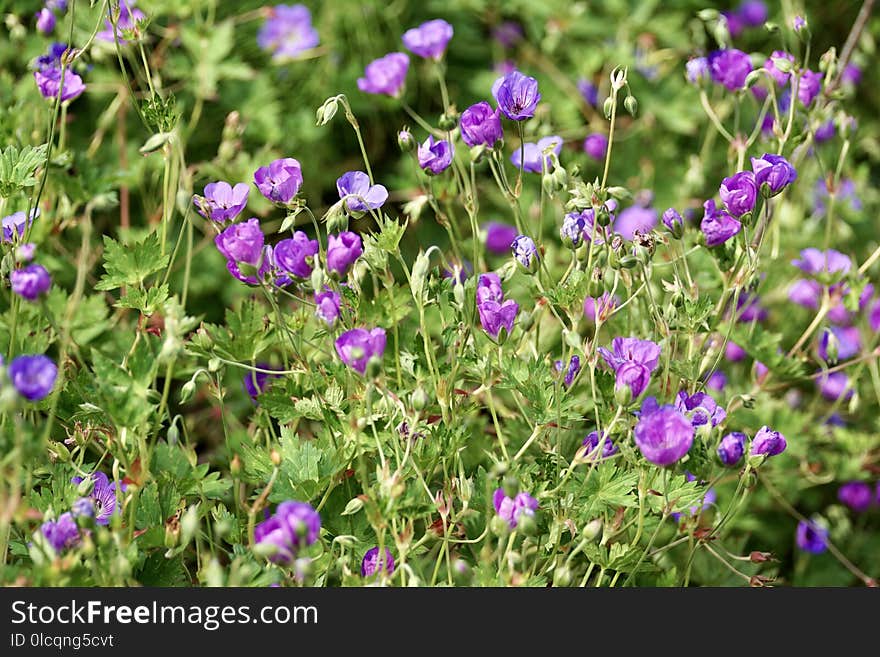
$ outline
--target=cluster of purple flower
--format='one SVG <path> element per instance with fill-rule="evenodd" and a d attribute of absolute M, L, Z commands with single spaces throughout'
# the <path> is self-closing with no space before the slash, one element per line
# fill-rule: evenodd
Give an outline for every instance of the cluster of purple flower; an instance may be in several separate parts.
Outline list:
<path fill-rule="evenodd" d="M 39 264 L 31 263 L 36 253 L 36 244 L 22 241 L 30 224 L 37 215 L 36 211 L 31 213 L 31 222 L 26 221 L 26 215 L 23 210 L 2 218 L 2 241 L 13 244 L 15 260 L 18 267 L 10 270 L 9 278 L 12 291 L 24 299 L 30 301 L 36 300 L 50 289 L 52 281 L 51 277 L 46 268 Z"/>
<path fill-rule="evenodd" d="M 522 516 L 534 516 L 539 506 L 538 501 L 528 493 L 524 492 L 519 492 L 513 497 L 509 497 L 505 492 L 503 488 L 499 488 L 494 491 L 493 498 L 493 505 L 498 516 L 505 521 L 506 521 L 510 529 L 516 529 L 522 520 Z"/>
<path fill-rule="evenodd" d="M 318 46 L 320 42 L 319 35 L 312 25 L 310 12 L 304 5 L 298 4 L 293 6 L 277 5 L 268 9 L 268 16 L 257 36 L 257 44 L 261 49 L 271 52 L 274 60 L 283 60 L 297 57 L 302 53 Z"/>
<path fill-rule="evenodd" d="M 6 370 L 6 375 L 20 396 L 31 402 L 41 401 L 51 393 L 55 385 L 58 372 L 57 366 L 49 357 L 39 354 L 34 355 L 19 355 L 11 360 Z M 0 359 L 0 366 L 2 366 L 2 359 Z"/>
<path fill-rule="evenodd" d="M 80 75 L 69 66 L 61 62 L 67 56 L 68 48 L 67 44 L 61 43 L 53 43 L 49 48 L 46 54 L 37 58 L 34 78 L 41 95 L 47 99 L 54 100 L 59 98 L 63 102 L 69 102 L 81 95 L 86 87 Z"/>
<path fill-rule="evenodd" d="M 45 521 L 40 529 L 47 542 L 57 554 L 78 544 L 82 537 L 80 525 L 85 521 L 78 521 L 77 518 L 88 518 L 98 525 L 108 525 L 112 516 L 119 513 L 117 502 L 118 492 L 125 492 L 127 486 L 123 483 L 111 482 L 105 473 L 97 471 L 85 478 L 75 476 L 70 482 L 81 486 L 84 481 L 91 482 L 91 489 L 87 496 L 76 500 L 69 511 L 62 514 L 56 519 Z"/>
<path fill-rule="evenodd" d="M 126 33 L 134 32 L 146 19 L 146 15 L 136 6 L 136 0 L 121 0 L 118 4 L 118 16 L 114 7 L 115 3 L 108 5 L 108 12 L 111 17 L 104 20 L 104 29 L 97 33 L 96 38 L 102 41 L 115 44 L 116 40 L 121 44 L 127 43 Z"/>
<path fill-rule="evenodd" d="M 309 503 L 297 501 L 286 501 L 279 504 L 274 514 L 256 526 L 254 530 L 254 542 L 263 549 L 270 561 L 280 564 L 290 564 L 297 558 L 299 551 L 315 543 L 319 538 L 321 526 L 321 517 Z"/>
<path fill-rule="evenodd" d="M 491 338 L 501 343 L 513 331 L 513 325 L 519 310 L 519 305 L 511 299 L 504 299 L 504 294 L 498 274 L 492 272 L 479 275 L 476 296 L 476 303 L 482 327 Z"/>

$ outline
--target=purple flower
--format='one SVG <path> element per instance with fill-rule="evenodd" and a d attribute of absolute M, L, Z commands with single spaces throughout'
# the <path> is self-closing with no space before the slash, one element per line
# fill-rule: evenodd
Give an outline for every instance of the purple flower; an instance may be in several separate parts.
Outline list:
<path fill-rule="evenodd" d="M 362 375 L 366 373 L 368 361 L 373 358 L 381 360 L 384 354 L 386 343 L 386 334 L 384 328 L 375 328 L 370 330 L 363 328 L 356 328 L 345 332 L 336 339 L 335 346 L 338 355 L 344 363 Z"/>
<path fill-rule="evenodd" d="M 63 89 L 61 86 L 62 82 L 62 69 L 53 67 L 34 71 L 34 77 L 42 97 L 49 99 L 55 99 L 58 95 L 61 87 L 61 102 L 65 102 L 74 99 L 84 92 L 86 87 L 80 76 L 70 69 L 63 70 Z"/>
<path fill-rule="evenodd" d="M 721 16 L 726 24 L 727 30 L 732 38 L 738 37 L 745 30 L 745 25 L 742 19 L 737 12 L 727 11 L 722 11 Z"/>
<path fill-rule="evenodd" d="M 536 173 L 542 173 L 545 169 L 550 171 L 552 164 L 550 156 L 544 154 L 551 150 L 558 158 L 564 141 L 558 136 L 549 136 L 541 139 L 536 143 L 526 143 L 521 147 L 515 149 L 511 156 L 511 161 L 517 169 L 521 168 L 525 171 Z"/>
<path fill-rule="evenodd" d="M 80 539 L 80 532 L 72 513 L 66 512 L 60 516 L 56 521 L 46 521 L 41 526 L 41 532 L 54 551 L 58 553 L 76 545 Z"/>
<path fill-rule="evenodd" d="M 5 242 L 13 242 L 24 236 L 27 229 L 36 217 L 39 216 L 39 211 L 35 209 L 30 212 L 30 218 L 26 220 L 26 215 L 25 211 L 19 211 L 2 218 L 2 240 Z"/>
<path fill-rule="evenodd" d="M 538 82 L 534 78 L 524 75 L 518 71 L 514 71 L 497 79 L 492 88 L 492 94 L 496 101 L 501 112 L 508 118 L 515 121 L 531 118 L 534 114 L 541 95 L 538 91 Z"/>
<path fill-rule="evenodd" d="M 531 237 L 524 235 L 520 235 L 514 239 L 511 245 L 513 255 L 517 262 L 530 272 L 536 268 L 538 260 L 537 248 Z"/>
<path fill-rule="evenodd" d="M 498 110 L 493 110 L 488 102 L 482 101 L 469 107 L 460 116 L 460 129 L 462 140 L 470 147 L 482 145 L 492 148 L 499 140 L 503 139 L 503 131 Z"/>
<path fill-rule="evenodd" d="M 499 255 L 508 253 L 512 243 L 518 234 L 516 227 L 508 224 L 496 222 L 491 222 L 486 225 L 486 247 L 488 251 L 494 254 Z"/>
<path fill-rule="evenodd" d="M 624 239 L 633 240 L 636 232 L 644 233 L 649 232 L 656 226 L 658 219 L 657 211 L 653 208 L 639 205 L 633 205 L 620 212 L 614 224 L 614 228 L 615 232 L 621 235 Z"/>
<path fill-rule="evenodd" d="M 473 272 L 473 266 L 471 262 L 466 259 L 461 263 L 454 259 L 451 259 L 449 268 L 444 267 L 440 275 L 445 279 L 453 279 L 453 285 L 456 282 L 464 284 L 467 279 Z"/>
<path fill-rule="evenodd" d="M 842 327 L 832 326 L 824 330 L 819 342 L 818 352 L 821 359 L 827 361 L 845 360 L 856 356 L 861 350 L 862 346 L 860 332 L 858 328 L 853 326 L 847 327 Z M 836 352 L 834 358 L 829 358 L 829 346 L 833 347 L 832 352 Z"/>
<path fill-rule="evenodd" d="M 786 60 L 794 64 L 795 60 L 793 55 L 785 51 L 781 51 L 777 50 L 772 53 L 771 57 L 766 60 L 764 67 L 779 87 L 784 87 L 787 83 L 790 77 L 790 73 L 781 71 L 775 64 L 774 59 L 781 60 Z"/>
<path fill-rule="evenodd" d="M 478 296 L 477 307 L 482 327 L 488 335 L 497 340 L 501 329 L 505 329 L 507 336 L 511 333 L 519 308 L 518 304 L 512 300 L 499 300 L 488 298 L 481 300 Z"/>
<path fill-rule="evenodd" d="M 56 23 L 56 18 L 53 12 L 44 7 L 36 15 L 36 26 L 39 31 L 44 34 L 49 34 L 54 30 Z"/>
<path fill-rule="evenodd" d="M 620 300 L 617 296 L 613 296 L 608 292 L 604 292 L 599 298 L 589 297 L 585 298 L 583 307 L 585 317 L 595 323 L 598 317 L 599 321 L 604 322 L 611 316 Z"/>
<path fill-rule="evenodd" d="M 809 106 L 821 91 L 822 86 L 823 74 L 818 72 L 814 72 L 808 69 L 804 71 L 798 85 L 798 98 L 805 106 Z"/>
<path fill-rule="evenodd" d="M 503 292 L 499 276 L 493 272 L 480 274 L 476 294 L 476 299 L 478 303 L 489 301 L 495 301 L 500 303 L 503 299 Z"/>
<path fill-rule="evenodd" d="M 849 508 L 860 513 L 866 511 L 874 501 L 874 491 L 870 485 L 864 482 L 858 481 L 851 481 L 842 485 L 838 490 L 838 499 Z"/>
<path fill-rule="evenodd" d="M 101 471 L 97 471 L 88 476 L 93 485 L 88 497 L 92 501 L 94 509 L 94 517 L 97 524 L 108 525 L 113 514 L 117 512 L 117 483 L 110 481 L 106 474 Z M 79 484 L 83 481 L 83 477 L 74 477 L 70 481 L 75 484 Z M 124 491 L 126 486 L 122 485 L 119 490 Z"/>
<path fill-rule="evenodd" d="M 661 219 L 665 227 L 674 235 L 678 235 L 680 236 L 684 226 L 684 222 L 681 216 L 675 208 L 669 208 L 661 214 Z"/>
<path fill-rule="evenodd" d="M 285 501 L 278 505 L 275 513 L 255 527 L 254 536 L 256 544 L 268 546 L 272 552 L 268 559 L 276 563 L 291 563 L 296 557 L 299 550 L 315 543 L 318 539 L 321 526 L 320 516 L 309 503 L 296 501 Z"/>
<path fill-rule="evenodd" d="M 856 64 L 850 63 L 844 68 L 841 78 L 841 82 L 852 85 L 856 85 L 860 82 L 862 73 L 861 69 Z"/>
<path fill-rule="evenodd" d="M 706 57 L 696 57 L 689 59 L 686 63 L 686 79 L 692 84 L 697 84 L 706 79 L 710 76 L 708 61 Z"/>
<path fill-rule="evenodd" d="M 269 14 L 257 35 L 257 44 L 263 50 L 271 52 L 274 60 L 281 60 L 287 58 L 294 58 L 303 52 L 316 47 L 320 42 L 319 35 L 312 25 L 310 12 L 304 5 L 298 4 L 293 6 L 279 5 L 269 8 Z"/>
<path fill-rule="evenodd" d="M 40 401 L 50 394 L 54 386 L 58 370 L 54 362 L 44 355 L 22 355 L 16 357 L 10 362 L 7 373 L 8 377 L 20 395 L 31 401 Z"/>
<path fill-rule="evenodd" d="M 612 340 L 612 351 L 605 348 L 599 348 L 598 352 L 615 374 L 615 391 L 629 389 L 632 399 L 636 399 L 646 389 L 650 382 L 650 376 L 659 364 L 660 346 L 649 340 L 643 340 L 633 337 L 628 338 L 617 337 Z"/>
<path fill-rule="evenodd" d="M 262 250 L 262 259 L 258 271 L 254 273 L 244 274 L 236 261 L 231 259 L 227 259 L 227 269 L 231 275 L 240 281 L 252 285 L 259 285 L 266 277 L 273 268 L 274 258 L 273 248 L 269 245 L 265 245 Z"/>
<path fill-rule="evenodd" d="M 722 438 L 717 449 L 717 453 L 722 464 L 728 467 L 732 467 L 738 464 L 744 454 L 745 444 L 747 437 L 744 433 L 738 432 L 731 432 Z"/>
<path fill-rule="evenodd" d="M 276 374 L 270 374 L 267 370 L 275 369 L 266 362 L 257 362 L 257 368 L 261 371 L 254 370 L 250 370 L 246 372 L 243 378 L 243 384 L 246 391 L 252 400 L 256 401 L 257 397 L 265 390 L 269 378 L 276 378 L 280 376 Z"/>
<path fill-rule="evenodd" d="M 767 309 L 761 306 L 759 296 L 747 293 L 742 293 L 737 302 L 737 315 L 738 321 L 746 323 L 758 321 L 757 322 L 765 321 L 769 315 Z"/>
<path fill-rule="evenodd" d="M 365 93 L 389 95 L 396 98 L 400 96 L 404 86 L 409 64 L 409 58 L 405 53 L 394 52 L 373 61 L 366 67 L 364 76 L 357 80 L 358 88 Z"/>
<path fill-rule="evenodd" d="M 814 132 L 814 138 L 816 143 L 823 143 L 833 138 L 836 133 L 836 128 L 833 119 L 829 119 L 829 120 L 820 125 Z M 820 179 L 819 184 L 824 186 L 825 181 Z"/>
<path fill-rule="evenodd" d="M 750 455 L 765 455 L 769 457 L 777 455 L 783 452 L 787 446 L 787 442 L 784 436 L 780 433 L 771 429 L 765 424 L 756 434 L 752 441 L 750 451 Z"/>
<path fill-rule="evenodd" d="M 710 395 L 700 392 L 690 395 L 683 389 L 678 393 L 675 403 L 675 408 L 682 414 L 690 417 L 692 424 L 696 427 L 710 423 L 713 428 L 726 419 L 726 412 L 724 408 L 718 405 Z"/>
<path fill-rule="evenodd" d="M 601 438 L 599 432 L 593 431 L 585 437 L 582 444 L 585 448 L 585 457 L 592 461 L 606 459 L 615 454 L 619 451 L 610 438 L 603 431 Z M 600 439 L 602 443 L 601 447 L 598 451 Z"/>
<path fill-rule="evenodd" d="M 751 62 L 748 54 L 736 49 L 731 48 L 711 52 L 707 58 L 710 75 L 713 81 L 724 86 L 732 91 L 744 88 L 746 78 L 752 70 Z"/>
<path fill-rule="evenodd" d="M 815 554 L 822 554 L 827 548 L 828 530 L 811 520 L 801 520 L 798 524 L 796 532 L 796 541 L 798 548 L 804 551 Z"/>
<path fill-rule="evenodd" d="M 822 294 L 822 286 L 817 281 L 806 279 L 799 279 L 793 283 L 788 292 L 788 297 L 790 301 L 807 308 L 814 309 L 818 309 L 819 299 Z"/>
<path fill-rule="evenodd" d="M 824 373 L 816 380 L 816 384 L 819 389 L 820 394 L 826 399 L 830 401 L 836 401 L 842 397 L 845 399 L 851 398 L 854 392 L 850 383 L 849 378 L 845 372 L 840 371 L 829 373 Z"/>
<path fill-rule="evenodd" d="M 517 23 L 513 21 L 504 21 L 492 29 L 492 36 L 505 48 L 510 48 L 523 38 L 523 28 Z"/>
<path fill-rule="evenodd" d="M 238 183 L 233 187 L 225 181 L 220 181 L 207 184 L 204 189 L 204 196 L 194 196 L 194 201 L 197 211 L 204 217 L 217 222 L 222 222 L 234 220 L 240 214 L 247 204 L 249 187 L 246 183 Z"/>
<path fill-rule="evenodd" d="M 429 135 L 426 141 L 418 146 L 417 156 L 420 167 L 428 173 L 436 175 L 441 173 L 449 167 L 452 162 L 454 155 L 454 149 L 450 141 L 442 140 L 435 140 L 434 135 Z"/>
<path fill-rule="evenodd" d="M 773 196 L 779 193 L 797 179 L 797 173 L 794 167 L 782 156 L 770 154 L 765 154 L 760 158 L 751 158 L 752 167 L 755 174 L 755 182 L 759 189 L 766 195 Z M 767 188 L 763 187 L 766 182 Z"/>
<path fill-rule="evenodd" d="M 377 209 L 383 205 L 388 197 L 387 189 L 381 184 L 370 184 L 370 178 L 366 173 L 359 171 L 348 171 L 337 179 L 337 188 L 340 198 L 349 212 L 365 212 Z"/>
<path fill-rule="evenodd" d="M 591 107 L 598 107 L 598 96 L 599 90 L 597 86 L 588 80 L 582 78 L 577 81 L 577 88 L 583 98 Z"/>
<path fill-rule="evenodd" d="M 258 168 L 254 173 L 254 180 L 257 187 L 264 197 L 271 201 L 282 205 L 287 204 L 296 196 L 303 182 L 302 170 L 299 162 L 293 158 L 276 159 L 268 165 Z"/>
<path fill-rule="evenodd" d="M 743 360 L 747 354 L 744 349 L 732 341 L 728 341 L 725 347 L 725 357 L 728 361 L 735 362 Z"/>
<path fill-rule="evenodd" d="M 637 446 L 643 455 L 649 462 L 662 467 L 668 466 L 682 458 L 690 450 L 694 437 L 694 428 L 692 423 L 671 405 L 658 406 L 655 398 L 649 397 L 642 404 L 640 417 L 634 431 L 634 438 Z"/>
<path fill-rule="evenodd" d="M 119 5 L 119 15 L 116 21 L 116 30 L 120 44 L 124 44 L 128 41 L 123 37 L 123 33 L 134 29 L 138 23 L 146 20 L 145 14 L 139 9 L 135 7 L 136 0 L 120 0 Z M 104 23 L 104 30 L 98 32 L 96 36 L 100 40 L 110 43 L 115 43 L 113 24 L 108 18 Z M 113 6 L 108 6 L 108 12 L 114 12 Z"/>
<path fill-rule="evenodd" d="M 879 300 L 874 301 L 870 308 L 868 316 L 869 325 L 871 329 L 876 332 L 880 331 L 880 298 Z"/>
<path fill-rule="evenodd" d="M 570 360 L 563 382 L 566 388 L 571 386 L 575 378 L 580 371 L 581 365 L 579 356 L 573 355 Z M 562 360 L 556 360 L 554 366 L 557 372 L 562 372 L 564 368 L 564 364 Z"/>
<path fill-rule="evenodd" d="M 836 192 L 837 207 L 840 207 L 844 200 L 852 211 L 860 211 L 863 207 L 861 199 L 858 197 L 855 184 L 852 179 L 844 178 L 839 183 Z M 829 196 L 827 181 L 821 177 L 817 182 L 814 192 L 814 199 L 816 212 L 823 214 L 827 211 L 825 201 Z"/>
<path fill-rule="evenodd" d="M 710 199 L 704 203 L 704 216 L 701 221 L 700 228 L 705 235 L 706 245 L 710 247 L 719 245 L 725 242 L 740 232 L 741 228 L 741 223 L 725 211 L 717 208 L 714 200 Z"/>
<path fill-rule="evenodd" d="M 533 516 L 539 505 L 537 500 L 527 493 L 523 492 L 518 493 L 514 499 L 506 496 L 502 488 L 497 488 L 493 495 L 493 505 L 498 516 L 504 519 L 508 524 L 511 529 L 515 529 L 522 515 Z"/>
<path fill-rule="evenodd" d="M 327 266 L 329 270 L 337 273 L 341 276 L 344 276 L 348 270 L 363 253 L 362 242 L 359 235 L 350 231 L 345 231 L 336 235 L 329 235 L 327 252 L 326 256 Z"/>
<path fill-rule="evenodd" d="M 325 286 L 324 291 L 315 294 L 314 299 L 316 307 L 316 316 L 325 321 L 330 328 L 333 327 L 340 313 L 341 298 L 338 293 Z"/>
<path fill-rule="evenodd" d="M 851 267 L 851 258 L 840 252 L 830 248 L 824 252 L 813 247 L 802 250 L 800 253 L 801 258 L 791 262 L 804 272 L 815 276 L 822 274 L 836 274 L 843 276 L 849 272 Z"/>
<path fill-rule="evenodd" d="M 80 497 L 71 505 L 71 512 L 74 517 L 80 517 L 95 518 L 95 504 L 91 497 Z"/>
<path fill-rule="evenodd" d="M 279 241 L 275 246 L 273 251 L 275 264 L 286 272 L 302 279 L 308 278 L 312 272 L 311 260 L 318 252 L 319 248 L 317 240 L 311 240 L 303 231 L 295 231 L 293 237 Z"/>
<path fill-rule="evenodd" d="M 441 19 L 435 19 L 421 24 L 416 28 L 409 29 L 403 34 L 402 39 L 404 46 L 413 53 L 423 58 L 437 60 L 441 59 L 453 34 L 453 26 Z"/>
<path fill-rule="evenodd" d="M 215 237 L 215 244 L 220 252 L 229 260 L 238 263 L 246 263 L 255 266 L 259 264 L 262 256 L 265 237 L 261 230 L 259 220 L 254 217 L 245 222 L 231 225 Z"/>
<path fill-rule="evenodd" d="M 583 149 L 586 154 L 593 159 L 599 161 L 604 160 L 608 146 L 608 139 L 603 133 L 592 133 L 585 138 L 583 145 Z"/>
<path fill-rule="evenodd" d="M 755 181 L 755 175 L 749 171 L 742 171 L 723 179 L 719 191 L 720 196 L 730 214 L 739 217 L 754 210 L 757 194 L 757 187 Z"/>
<path fill-rule="evenodd" d="M 20 269 L 15 269 L 10 272 L 10 281 L 12 291 L 27 300 L 34 301 L 41 295 L 48 291 L 51 286 L 51 277 L 49 273 L 42 265 L 36 264 L 32 264 Z"/>
<path fill-rule="evenodd" d="M 368 550 L 364 555 L 361 566 L 361 575 L 364 577 L 371 577 L 384 569 L 389 576 L 394 572 L 395 566 L 395 562 L 391 552 L 386 546 L 384 560 L 380 558 L 378 545 Z"/>
<path fill-rule="evenodd" d="M 751 27 L 757 27 L 762 25 L 767 19 L 768 15 L 768 11 L 765 3 L 760 0 L 746 0 L 740 4 L 737 13 L 746 26 Z"/>

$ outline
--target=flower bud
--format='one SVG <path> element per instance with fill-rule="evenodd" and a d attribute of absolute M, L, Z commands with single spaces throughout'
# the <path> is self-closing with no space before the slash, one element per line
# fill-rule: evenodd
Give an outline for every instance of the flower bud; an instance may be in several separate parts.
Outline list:
<path fill-rule="evenodd" d="M 527 513 L 523 513 L 518 516 L 516 528 L 517 531 L 527 536 L 536 536 L 539 532 L 537 520 L 534 515 Z"/>
<path fill-rule="evenodd" d="M 234 476 L 232 477 L 236 477 L 240 474 L 242 465 L 241 460 L 238 454 L 235 454 L 232 459 L 230 463 L 230 473 Z"/>
<path fill-rule="evenodd" d="M 493 535 L 500 537 L 506 536 L 510 532 L 510 527 L 507 521 L 503 518 L 497 515 L 490 520 L 489 525 Z"/>
<path fill-rule="evenodd" d="M 382 369 L 382 359 L 374 355 L 368 361 L 366 367 L 366 376 L 370 378 L 375 378 L 381 373 Z"/>
<path fill-rule="evenodd" d="M 457 127 L 459 118 L 457 112 L 450 110 L 441 115 L 438 121 L 439 128 L 445 131 L 450 131 Z"/>
<path fill-rule="evenodd" d="M 410 131 L 406 128 L 405 128 L 398 133 L 397 143 L 402 152 L 412 152 L 416 147 L 416 143 L 414 138 Z"/>
<path fill-rule="evenodd" d="M 590 541 L 594 541 L 601 535 L 603 524 L 602 518 L 595 518 L 584 526 L 581 531 L 581 537 L 585 540 Z"/>
<path fill-rule="evenodd" d="M 423 410 L 427 406 L 429 399 L 427 394 L 423 387 L 420 385 L 412 392 L 411 399 L 411 403 L 414 410 L 419 411 Z"/>
<path fill-rule="evenodd" d="M 277 450 L 273 448 L 270 453 L 270 460 L 276 467 L 280 465 L 282 461 L 281 454 Z"/>
<path fill-rule="evenodd" d="M 632 117 L 636 117 L 638 110 L 638 102 L 636 98 L 632 95 L 628 95 L 624 101 L 624 105 L 625 109 L 629 112 Z"/>
<path fill-rule="evenodd" d="M 610 120 L 615 101 L 615 100 L 612 96 L 608 96 L 605 100 L 603 104 L 603 111 L 605 118 Z"/>
<path fill-rule="evenodd" d="M 557 587 L 567 587 L 571 585 L 572 581 L 572 574 L 569 568 L 564 563 L 560 563 L 554 568 L 553 581 L 553 585 Z"/>
<path fill-rule="evenodd" d="M 520 489 L 520 484 L 518 478 L 512 474 L 507 474 L 504 478 L 502 487 L 505 495 L 510 498 L 515 498 Z"/>

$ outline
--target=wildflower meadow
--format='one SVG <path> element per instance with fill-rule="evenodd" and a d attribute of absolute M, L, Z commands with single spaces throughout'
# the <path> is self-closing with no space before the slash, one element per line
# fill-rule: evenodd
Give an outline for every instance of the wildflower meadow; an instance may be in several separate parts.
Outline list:
<path fill-rule="evenodd" d="M 3 586 L 460 587 L 875 587 L 880 573 L 880 193 L 880 104 L 876 52 L 880 23 L 872 2 L 630 2 L 352 1 L 269 4 L 212 0 L 7 0 L 0 2 L 0 582 Z"/>

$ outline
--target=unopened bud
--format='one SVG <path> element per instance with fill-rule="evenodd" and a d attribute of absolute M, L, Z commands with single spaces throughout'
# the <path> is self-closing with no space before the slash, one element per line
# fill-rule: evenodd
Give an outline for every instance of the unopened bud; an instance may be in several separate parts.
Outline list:
<path fill-rule="evenodd" d="M 628 95 L 624 101 L 624 107 L 629 113 L 632 117 L 636 117 L 638 110 L 638 102 L 636 98 L 632 95 Z"/>
<path fill-rule="evenodd" d="M 270 453 L 270 460 L 276 467 L 281 465 L 282 459 L 281 455 L 276 449 L 272 449 Z"/>

